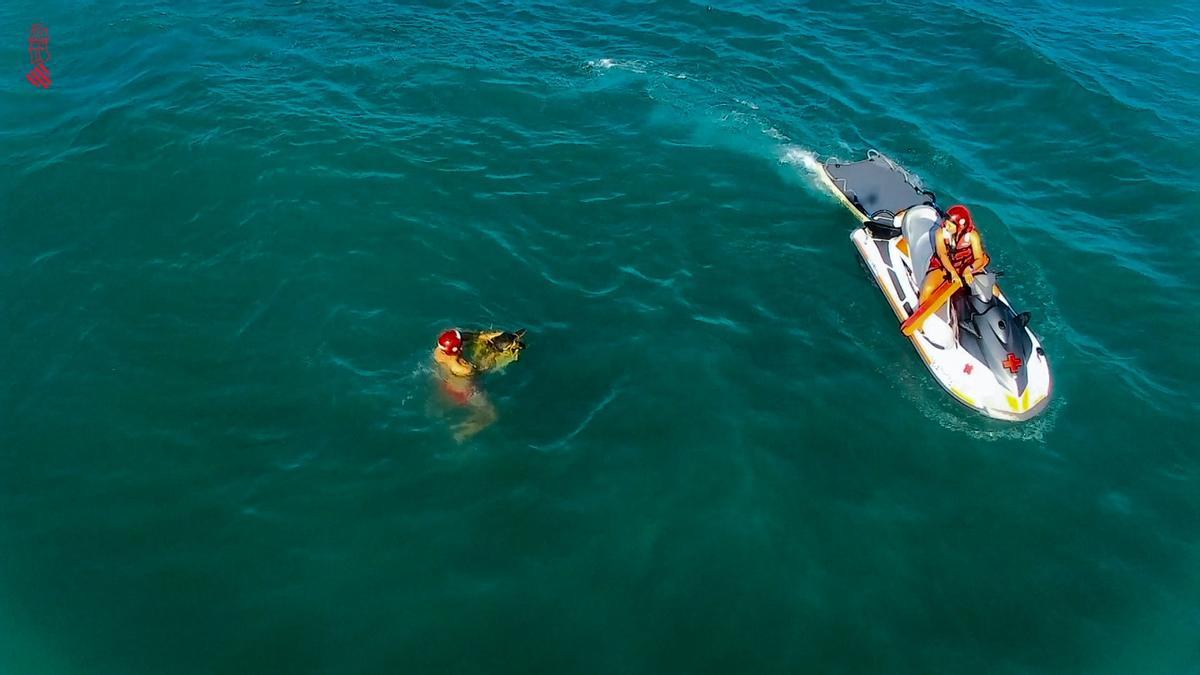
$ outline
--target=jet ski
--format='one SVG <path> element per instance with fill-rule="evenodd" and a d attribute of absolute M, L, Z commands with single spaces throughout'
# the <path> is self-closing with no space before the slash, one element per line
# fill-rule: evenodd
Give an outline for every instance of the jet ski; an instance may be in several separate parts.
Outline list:
<path fill-rule="evenodd" d="M 954 291 L 949 300 L 918 323 L 919 291 L 931 258 L 936 255 L 934 234 L 945 216 L 933 192 L 924 189 L 907 171 L 873 149 L 864 160 L 846 163 L 830 158 L 816 172 L 824 183 L 861 224 L 850 236 L 875 284 L 885 296 L 919 355 L 939 384 L 959 402 L 992 418 L 1015 421 L 1027 420 L 1045 411 L 1053 386 L 1048 360 L 1037 336 L 1029 327 L 1029 312 L 1016 313 L 996 282 L 996 274 L 986 270 L 976 275 L 969 287 Z"/>

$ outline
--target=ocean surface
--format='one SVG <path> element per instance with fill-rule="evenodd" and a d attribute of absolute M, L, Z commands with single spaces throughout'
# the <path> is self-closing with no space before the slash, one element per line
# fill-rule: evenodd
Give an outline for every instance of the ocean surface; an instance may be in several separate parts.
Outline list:
<path fill-rule="evenodd" d="M 1200 660 L 1200 4 L 1072 0 L 513 2 L 11 0 L 0 5 L 0 667 L 3 675 L 332 674 L 1199 673 Z M 813 158 L 858 159 L 869 147 L 885 152 L 949 202 L 971 204 L 1009 298 L 1032 314 L 1057 378 L 1050 409 L 1024 425 L 988 420 L 958 405 L 935 384 L 863 270 L 848 237 L 855 221 L 814 182 Z M 451 434 L 464 415 L 440 399 L 429 361 L 436 334 L 449 326 L 529 329 L 524 358 L 483 382 L 499 420 L 460 445 Z M 53 87 L 30 87 L 27 37 L 34 21 L 49 27 Z"/>

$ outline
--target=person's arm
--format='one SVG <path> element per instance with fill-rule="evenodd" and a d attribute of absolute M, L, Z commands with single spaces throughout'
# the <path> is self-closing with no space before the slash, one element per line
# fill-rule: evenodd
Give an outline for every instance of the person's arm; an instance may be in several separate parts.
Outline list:
<path fill-rule="evenodd" d="M 981 238 L 978 231 L 973 231 L 968 234 L 972 251 L 972 262 L 964 271 L 964 279 L 968 285 L 972 282 L 973 276 L 983 270 L 987 263 L 986 255 L 983 250 Z"/>
<path fill-rule="evenodd" d="M 434 351 L 434 360 L 452 375 L 460 377 L 467 377 L 472 375 L 476 372 L 476 368 L 472 364 L 461 357 L 449 355 L 436 349 Z"/>
<path fill-rule="evenodd" d="M 973 272 L 981 272 L 986 267 L 988 260 L 982 244 L 982 239 L 978 231 L 971 232 L 971 242 L 973 258 L 972 267 Z"/>
<path fill-rule="evenodd" d="M 467 377 L 475 373 L 475 367 L 465 360 L 460 357 L 457 357 L 450 361 L 449 362 L 449 368 L 452 374 L 461 377 Z"/>

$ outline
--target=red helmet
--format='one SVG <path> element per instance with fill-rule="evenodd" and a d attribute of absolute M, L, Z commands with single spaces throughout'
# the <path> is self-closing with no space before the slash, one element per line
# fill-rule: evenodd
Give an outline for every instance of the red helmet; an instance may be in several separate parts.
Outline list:
<path fill-rule="evenodd" d="M 974 229 L 973 218 L 969 210 L 965 205 L 957 204 L 950 207 L 946 213 L 948 218 L 954 222 L 959 228 L 969 230 Z"/>
<path fill-rule="evenodd" d="M 452 329 L 442 332 L 438 338 L 437 344 L 439 349 L 445 353 L 452 355 L 458 355 L 462 350 L 463 341 L 460 331 L 456 329 Z"/>

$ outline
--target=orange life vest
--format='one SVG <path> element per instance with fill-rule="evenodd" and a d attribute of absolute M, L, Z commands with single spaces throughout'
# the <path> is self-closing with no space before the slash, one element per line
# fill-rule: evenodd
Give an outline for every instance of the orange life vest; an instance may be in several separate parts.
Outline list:
<path fill-rule="evenodd" d="M 974 231 L 974 227 L 967 226 L 960 229 L 954 236 L 954 242 L 946 241 L 951 262 L 959 273 L 974 263 L 974 256 L 971 242 L 967 240 L 967 235 Z M 936 246 L 935 252 L 930 261 L 928 271 L 942 269 L 943 265 L 940 258 L 936 253 Z M 947 236 L 944 230 L 939 229 L 937 236 L 942 236 L 945 240 Z"/>

